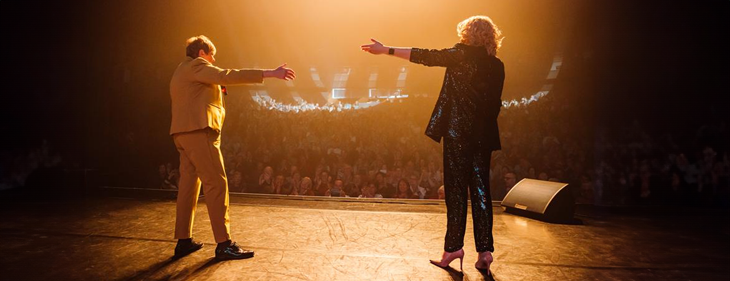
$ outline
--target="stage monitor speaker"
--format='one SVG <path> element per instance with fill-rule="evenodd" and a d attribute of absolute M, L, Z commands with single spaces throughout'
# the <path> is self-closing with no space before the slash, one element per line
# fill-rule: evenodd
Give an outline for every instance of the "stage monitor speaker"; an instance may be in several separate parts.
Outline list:
<path fill-rule="evenodd" d="M 574 221 L 575 202 L 571 192 L 567 187 L 567 183 L 544 181 L 525 178 L 519 182 L 510 190 L 502 201 L 501 205 L 506 208 L 506 212 L 549 222 L 566 223 L 570 223 Z"/>

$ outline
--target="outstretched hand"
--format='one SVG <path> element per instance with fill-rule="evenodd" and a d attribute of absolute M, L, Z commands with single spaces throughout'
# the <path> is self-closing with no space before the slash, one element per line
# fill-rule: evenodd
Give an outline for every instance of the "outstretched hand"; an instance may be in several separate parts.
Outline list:
<path fill-rule="evenodd" d="M 370 40 L 374 43 L 371 44 L 361 45 L 361 50 L 377 55 L 381 54 L 385 54 L 388 52 L 388 48 L 386 47 L 380 42 L 376 40 L 371 38 Z"/>
<path fill-rule="evenodd" d="M 271 71 L 271 77 L 274 77 L 279 79 L 288 80 L 292 80 L 296 78 L 295 72 L 291 69 L 286 67 L 286 63 L 282 64 L 282 65 Z"/>

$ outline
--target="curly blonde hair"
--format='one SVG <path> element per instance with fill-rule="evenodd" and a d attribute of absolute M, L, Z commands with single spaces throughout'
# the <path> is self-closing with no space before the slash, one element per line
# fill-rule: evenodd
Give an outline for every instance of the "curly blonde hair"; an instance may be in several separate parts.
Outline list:
<path fill-rule="evenodd" d="M 473 46 L 484 46 L 487 50 L 489 55 L 496 56 L 497 51 L 501 46 L 503 38 L 499 29 L 488 16 L 473 16 L 464 20 L 457 25 L 457 33 L 460 38 L 462 43 Z"/>

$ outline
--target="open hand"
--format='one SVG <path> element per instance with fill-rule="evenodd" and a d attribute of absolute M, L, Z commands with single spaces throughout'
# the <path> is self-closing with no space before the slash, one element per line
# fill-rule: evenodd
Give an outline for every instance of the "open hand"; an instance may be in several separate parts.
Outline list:
<path fill-rule="evenodd" d="M 376 40 L 371 38 L 370 40 L 374 43 L 371 44 L 361 45 L 361 49 L 372 54 L 378 55 L 381 54 L 385 54 L 388 52 L 388 48 L 383 45 L 383 44 Z"/>
<path fill-rule="evenodd" d="M 273 77 L 285 80 L 292 80 L 296 78 L 295 72 L 291 69 L 286 67 L 287 63 L 285 63 L 280 66 L 275 69 L 275 70 L 271 71 L 271 77 Z"/>

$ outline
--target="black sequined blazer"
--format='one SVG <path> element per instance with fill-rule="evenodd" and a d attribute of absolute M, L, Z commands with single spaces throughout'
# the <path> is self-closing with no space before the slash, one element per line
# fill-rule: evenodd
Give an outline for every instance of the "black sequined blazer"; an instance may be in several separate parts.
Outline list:
<path fill-rule="evenodd" d="M 466 45 L 458 42 L 454 47 L 441 50 L 413 48 L 411 52 L 410 61 L 428 66 L 437 66 L 446 67 L 445 75 L 441 90 L 429 122 L 426 129 L 425 134 L 439 143 L 442 137 L 461 138 L 466 138 L 478 148 L 490 151 L 501 149 L 497 119 L 502 104 L 501 97 L 505 75 L 504 70 L 504 65 L 499 58 L 489 55 L 484 47 Z"/>

